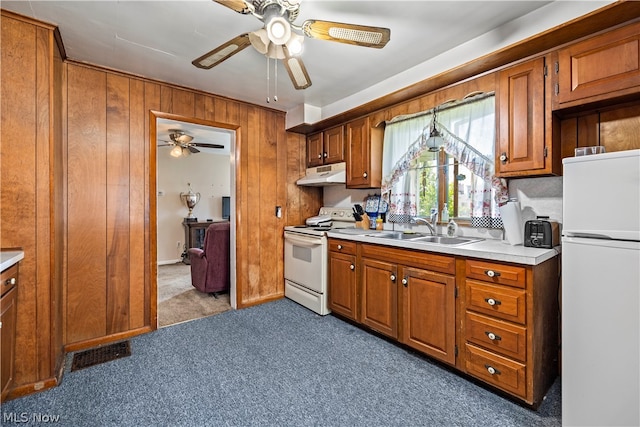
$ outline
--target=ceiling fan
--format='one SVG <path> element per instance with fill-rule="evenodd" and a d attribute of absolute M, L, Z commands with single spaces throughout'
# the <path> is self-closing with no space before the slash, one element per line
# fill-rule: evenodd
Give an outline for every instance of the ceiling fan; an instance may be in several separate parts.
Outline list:
<path fill-rule="evenodd" d="M 224 146 L 219 144 L 199 143 L 192 142 L 194 138 L 191 136 L 178 129 L 168 129 L 169 133 L 170 141 L 163 141 L 167 144 L 159 144 L 158 147 L 165 146 L 174 146 L 170 153 L 173 157 L 177 157 L 190 155 L 192 153 L 199 153 L 200 151 L 195 147 L 202 147 L 220 149 L 224 148 Z"/>
<path fill-rule="evenodd" d="M 385 28 L 317 20 L 306 20 L 300 25 L 293 24 L 299 14 L 300 0 L 213 0 L 218 3 L 242 14 L 251 14 L 264 23 L 263 28 L 239 35 L 191 62 L 198 68 L 209 69 L 215 66 L 251 45 L 259 52 L 270 58 L 282 60 L 295 89 L 305 89 L 312 84 L 306 69 L 300 57 L 304 36 L 311 38 L 331 41 L 367 47 L 383 48 L 390 39 L 390 30 Z"/>

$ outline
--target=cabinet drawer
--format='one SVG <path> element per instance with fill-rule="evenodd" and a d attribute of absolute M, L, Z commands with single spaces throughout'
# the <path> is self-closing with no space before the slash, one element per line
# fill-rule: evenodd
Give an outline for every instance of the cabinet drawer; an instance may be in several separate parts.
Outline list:
<path fill-rule="evenodd" d="M 467 373 L 483 380 L 495 386 L 524 398 L 526 398 L 526 369 L 525 365 L 512 360 L 484 350 L 467 343 L 466 346 L 466 360 L 465 367 Z"/>
<path fill-rule="evenodd" d="M 498 353 L 524 362 L 526 359 L 526 328 L 484 316 L 468 312 L 466 313 L 465 332 L 466 340 Z"/>
<path fill-rule="evenodd" d="M 1 273 L 0 277 L 1 289 L 1 295 L 3 295 L 7 292 L 17 284 L 18 276 L 18 264 L 14 264 L 14 265 L 10 267 Z"/>
<path fill-rule="evenodd" d="M 356 242 L 347 241 L 330 239 L 329 242 L 329 250 L 335 252 L 353 255 L 357 254 L 356 253 Z"/>
<path fill-rule="evenodd" d="M 525 291 L 502 286 L 487 284 L 470 280 L 466 280 L 466 308 L 503 319 L 519 323 L 524 325 L 526 318 L 526 302 Z"/>
<path fill-rule="evenodd" d="M 466 260 L 466 277 L 493 283 L 507 285 L 521 288 L 525 288 L 526 272 L 526 268 L 523 267 L 472 260 Z"/>

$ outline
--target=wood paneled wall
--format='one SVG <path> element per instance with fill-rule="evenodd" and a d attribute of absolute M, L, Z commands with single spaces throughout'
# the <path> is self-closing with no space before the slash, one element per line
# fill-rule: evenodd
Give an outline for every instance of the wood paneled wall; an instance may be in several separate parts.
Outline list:
<path fill-rule="evenodd" d="M 14 382 L 18 387 L 9 396 L 24 394 L 55 385 L 56 375 L 63 362 L 62 339 L 62 272 L 64 212 L 64 188 L 62 184 L 65 166 L 62 135 L 62 61 L 54 41 L 54 28 L 27 19 L 3 12 L 1 20 L 1 83 L 0 204 L 0 247 L 22 247 L 26 256 L 19 266 L 20 282 L 18 291 L 16 337 L 17 352 Z"/>
<path fill-rule="evenodd" d="M 155 328 L 155 288 L 156 284 L 155 247 L 155 145 L 149 132 L 157 114 L 179 120 L 198 121 L 236 131 L 236 149 L 234 161 L 236 166 L 236 295 L 239 308 L 284 297 L 283 254 L 283 227 L 316 213 L 321 203 L 321 192 L 297 188 L 294 181 L 304 174 L 304 137 L 285 132 L 285 113 L 76 63 L 68 63 L 67 68 L 68 179 L 68 227 L 65 341 L 68 350 L 82 348 Z M 283 206 L 283 219 L 275 216 L 275 206 Z"/>

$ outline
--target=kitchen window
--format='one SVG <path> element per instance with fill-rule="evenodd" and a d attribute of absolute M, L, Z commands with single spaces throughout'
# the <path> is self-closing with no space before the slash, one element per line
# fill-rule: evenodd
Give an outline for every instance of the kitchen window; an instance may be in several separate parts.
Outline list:
<path fill-rule="evenodd" d="M 506 189 L 494 175 L 495 121 L 495 97 L 493 93 L 469 96 L 462 100 L 449 102 L 428 111 L 412 115 L 397 117 L 386 123 L 383 153 L 383 180 L 382 193 L 389 205 L 388 222 L 409 223 L 417 216 L 428 218 L 433 211 L 441 215 L 445 203 L 450 217 L 469 222 L 477 227 L 501 227 L 497 201 L 507 197 Z"/>

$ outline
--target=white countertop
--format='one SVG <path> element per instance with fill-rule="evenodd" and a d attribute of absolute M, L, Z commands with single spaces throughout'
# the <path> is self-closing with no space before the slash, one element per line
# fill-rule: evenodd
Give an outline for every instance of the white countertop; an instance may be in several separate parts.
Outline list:
<path fill-rule="evenodd" d="M 413 242 L 409 240 L 399 240 L 360 234 L 345 234 L 338 231 L 328 231 L 328 237 L 365 243 L 378 244 L 407 249 L 412 249 L 438 253 L 462 256 L 529 265 L 537 265 L 560 254 L 560 246 L 552 249 L 543 249 L 528 247 L 521 245 L 511 245 L 501 240 L 489 239 L 455 246 L 441 244 Z M 372 229 L 371 234 L 376 234 Z"/>
<path fill-rule="evenodd" d="M 24 251 L 18 250 L 2 250 L 0 253 L 0 271 L 4 271 L 20 261 L 24 258 Z"/>

